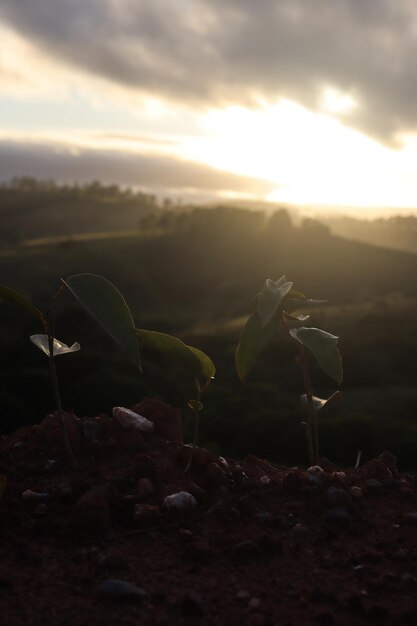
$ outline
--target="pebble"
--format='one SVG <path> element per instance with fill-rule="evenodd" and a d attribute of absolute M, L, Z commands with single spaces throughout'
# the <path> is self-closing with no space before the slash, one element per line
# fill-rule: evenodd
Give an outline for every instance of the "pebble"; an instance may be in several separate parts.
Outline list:
<path fill-rule="evenodd" d="M 341 507 L 337 507 L 329 509 L 325 512 L 325 519 L 327 522 L 334 523 L 342 525 L 347 524 L 351 521 L 351 516 L 349 512 L 345 508 Z"/>
<path fill-rule="evenodd" d="M 101 424 L 97 420 L 93 418 L 82 420 L 81 425 L 84 436 L 88 443 L 102 439 L 103 435 L 103 429 Z"/>
<path fill-rule="evenodd" d="M 128 600 L 141 601 L 146 598 L 147 595 L 144 589 L 130 582 L 118 579 L 108 579 L 99 585 L 98 590 L 99 594 L 111 598 L 123 600 L 124 599 Z"/>
<path fill-rule="evenodd" d="M 391 490 L 395 490 L 400 489 L 402 485 L 402 481 L 397 479 L 389 478 L 391 479 L 386 479 L 381 482 L 382 487 L 385 489 Z"/>
<path fill-rule="evenodd" d="M 323 468 L 318 465 L 315 465 L 311 466 L 307 469 L 307 473 L 310 474 L 318 476 L 322 475 L 324 472 Z"/>
<path fill-rule="evenodd" d="M 345 490 L 333 487 L 330 487 L 326 492 L 326 497 L 329 505 L 336 507 L 347 507 L 351 506 L 351 502 L 352 502 L 350 494 L 345 491 Z"/>
<path fill-rule="evenodd" d="M 251 611 L 257 611 L 261 609 L 262 607 L 262 602 L 259 598 L 255 597 L 253 597 L 249 600 L 248 605 L 248 609 Z"/>
<path fill-rule="evenodd" d="M 163 504 L 165 508 L 171 510 L 184 511 L 189 511 L 197 506 L 197 502 L 195 498 L 191 493 L 184 491 L 180 491 L 180 492 L 172 494 L 168 496 L 164 499 Z"/>
<path fill-rule="evenodd" d="M 381 484 L 378 480 L 374 479 L 369 479 L 364 482 L 364 485 L 368 491 L 372 492 L 376 492 L 380 490 L 382 486 Z"/>
<path fill-rule="evenodd" d="M 153 422 L 129 409 L 124 407 L 114 407 L 112 410 L 112 415 L 123 427 L 144 432 L 149 432 L 154 430 L 154 426 Z"/>
<path fill-rule="evenodd" d="M 160 523 L 162 518 L 160 507 L 156 505 L 137 504 L 134 509 L 134 520 L 136 524 L 141 527 L 145 527 L 152 526 L 156 525 Z"/>
<path fill-rule="evenodd" d="M 35 492 L 29 489 L 26 489 L 22 494 L 22 499 L 26 501 L 33 501 L 38 503 L 42 503 L 46 502 L 49 498 L 49 493 L 45 492 Z"/>
<path fill-rule="evenodd" d="M 291 493 L 299 491 L 303 485 L 303 480 L 299 473 L 295 471 L 289 471 L 284 478 L 283 485 L 285 490 Z"/>
<path fill-rule="evenodd" d="M 260 483 L 266 485 L 270 484 L 271 482 L 270 476 L 264 475 L 260 477 Z"/>
<path fill-rule="evenodd" d="M 361 488 L 357 486 L 351 486 L 350 490 L 350 494 L 356 499 L 359 499 L 363 497 L 363 492 Z"/>

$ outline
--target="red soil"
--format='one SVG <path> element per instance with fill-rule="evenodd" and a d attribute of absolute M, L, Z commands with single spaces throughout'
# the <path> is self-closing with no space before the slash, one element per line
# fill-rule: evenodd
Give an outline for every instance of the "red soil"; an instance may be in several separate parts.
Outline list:
<path fill-rule="evenodd" d="M 48 415 L 40 425 L 22 429 L 0 440 L 0 474 L 8 479 L 0 505 L 0 621 L 7 626 L 52 624 L 77 626 L 102 624 L 135 625 L 276 625 L 333 624 L 417 624 L 417 490 L 413 479 L 397 471 L 395 458 L 387 452 L 355 471 L 340 472 L 323 458 L 318 474 L 297 468 L 276 467 L 251 455 L 241 463 L 217 458 L 203 449 L 195 449 L 190 470 L 184 475 L 191 449 L 182 446 L 179 413 L 156 400 L 145 399 L 135 410 L 154 422 L 155 433 L 142 433 L 121 427 L 115 420 L 104 416 L 80 420 L 69 414 L 65 418 L 78 465 L 74 470 L 65 461 L 59 419 Z M 163 506 L 164 497 L 182 490 L 192 493 L 198 503 L 192 508 L 177 513 Z M 136 585 L 139 589 L 126 587 L 113 579 Z"/>

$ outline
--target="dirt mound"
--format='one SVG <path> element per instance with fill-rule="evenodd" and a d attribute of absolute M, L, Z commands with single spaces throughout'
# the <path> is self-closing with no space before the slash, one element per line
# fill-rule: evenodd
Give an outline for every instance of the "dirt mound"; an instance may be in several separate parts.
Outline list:
<path fill-rule="evenodd" d="M 3 624 L 35 626 L 46 624 L 162 624 L 241 625 L 366 624 L 417 624 L 417 493 L 414 479 L 397 471 L 395 457 L 387 452 L 356 470 L 340 470 L 325 459 L 310 469 L 278 467 L 251 455 L 241 463 L 182 445 L 180 413 L 155 399 L 146 399 L 133 409 L 154 423 L 154 431 L 142 432 L 106 416 L 79 419 L 70 413 L 65 418 L 78 467 L 74 470 L 65 462 L 59 417 L 49 414 L 39 426 L 21 429 L 0 441 L 0 474 L 8 480 L 0 504 L 0 608 Z"/>

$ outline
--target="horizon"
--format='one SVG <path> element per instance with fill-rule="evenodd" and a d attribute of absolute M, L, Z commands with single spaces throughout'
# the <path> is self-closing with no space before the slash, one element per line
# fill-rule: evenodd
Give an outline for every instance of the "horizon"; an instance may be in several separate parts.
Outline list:
<path fill-rule="evenodd" d="M 394 4 L 341 0 L 335 5 L 319 0 L 315 8 L 293 0 L 263 0 L 261 8 L 231 0 L 225 5 L 216 0 L 201 0 L 194 5 L 185 0 L 145 2 L 88 0 L 75 6 L 68 0 L 41 0 L 37 2 L 5 0 L 0 8 L 0 168 L 3 181 L 15 176 L 32 176 L 65 182 L 94 180 L 134 187 L 174 198 L 190 198 L 251 200 L 303 207 L 307 211 L 355 215 L 367 218 L 400 214 L 417 215 L 417 115 L 413 106 L 415 44 L 414 27 L 417 22 L 417 7 L 409 0 L 399 0 Z M 100 32 L 99 40 L 90 34 Z"/>

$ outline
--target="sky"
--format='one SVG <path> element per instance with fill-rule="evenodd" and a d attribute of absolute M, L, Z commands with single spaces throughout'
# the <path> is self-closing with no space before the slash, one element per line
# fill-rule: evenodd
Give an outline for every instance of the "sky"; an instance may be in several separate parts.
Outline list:
<path fill-rule="evenodd" d="M 368 216 L 417 212 L 417 4 L 416 0 L 137 0 L 0 0 L 0 180 L 6 181 L 15 176 L 32 176 L 64 182 L 85 182 L 97 179 L 177 198 L 260 200 Z"/>

